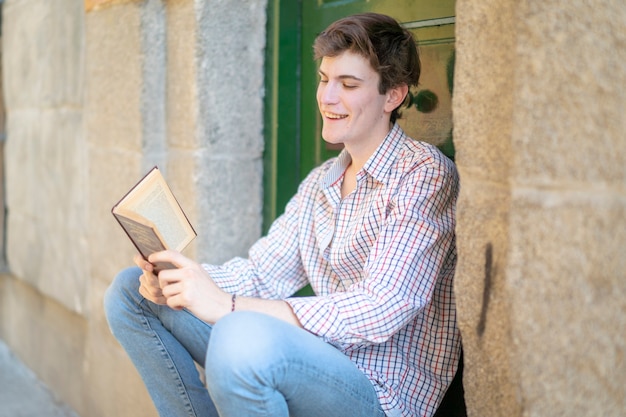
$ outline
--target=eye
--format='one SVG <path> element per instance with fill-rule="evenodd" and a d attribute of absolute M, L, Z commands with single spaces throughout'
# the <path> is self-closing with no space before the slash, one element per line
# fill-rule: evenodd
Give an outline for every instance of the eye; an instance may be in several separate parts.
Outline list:
<path fill-rule="evenodd" d="M 347 84 L 344 83 L 343 86 L 345 89 L 356 89 L 358 86 L 357 85 Z"/>

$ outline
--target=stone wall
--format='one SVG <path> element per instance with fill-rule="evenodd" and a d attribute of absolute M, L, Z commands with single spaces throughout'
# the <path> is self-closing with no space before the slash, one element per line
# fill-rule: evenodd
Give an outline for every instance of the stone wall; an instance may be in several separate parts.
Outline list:
<path fill-rule="evenodd" d="M 626 342 L 622 329 L 626 328 L 626 227 L 626 90 L 626 5 L 616 1 L 481 1 L 457 0 L 457 52 L 454 105 L 455 143 L 462 184 L 458 221 L 459 264 L 455 283 L 466 364 L 464 380 L 469 416 L 621 416 L 626 412 Z"/>
<path fill-rule="evenodd" d="M 0 278 L 0 337 L 66 402 L 82 416 L 155 416 L 155 411 L 136 372 L 108 330 L 102 309 L 102 296 L 117 270 L 131 263 L 134 250 L 110 214 L 110 208 L 152 165 L 160 165 L 200 236 L 186 253 L 206 262 L 219 262 L 236 255 L 242 255 L 261 232 L 262 210 L 263 93 L 266 1 L 244 0 L 235 9 L 229 1 L 179 0 L 108 1 L 52 0 L 6 0 L 3 5 L 3 63 L 8 135 L 5 150 L 7 201 L 7 255 L 11 274 Z"/>

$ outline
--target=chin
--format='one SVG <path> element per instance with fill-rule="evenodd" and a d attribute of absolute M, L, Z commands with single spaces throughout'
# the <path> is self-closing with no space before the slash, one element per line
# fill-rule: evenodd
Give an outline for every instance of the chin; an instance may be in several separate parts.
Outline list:
<path fill-rule="evenodd" d="M 324 135 L 322 133 L 322 138 L 326 143 L 331 144 L 338 144 L 342 142 L 336 138 L 332 136 Z"/>
<path fill-rule="evenodd" d="M 327 129 L 322 128 L 321 137 L 322 135 L 323 140 L 329 144 L 336 145 L 340 144 L 343 142 L 342 135 L 338 135 L 336 130 L 325 128 Z"/>
<path fill-rule="evenodd" d="M 323 138 L 326 143 L 326 149 L 329 150 L 340 150 L 344 148 L 344 146 L 343 141 L 333 140 L 328 140 L 324 138 Z"/>

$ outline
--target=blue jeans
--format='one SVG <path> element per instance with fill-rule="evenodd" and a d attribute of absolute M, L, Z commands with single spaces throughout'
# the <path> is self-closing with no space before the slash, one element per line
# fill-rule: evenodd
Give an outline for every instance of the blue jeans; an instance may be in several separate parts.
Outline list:
<path fill-rule="evenodd" d="M 154 403 L 161 416 L 201 416 L 244 417 L 248 416 L 347 417 L 384 417 L 376 392 L 370 381 L 343 353 L 306 331 L 263 314 L 247 312 L 231 313 L 212 326 L 200 320 L 185 310 L 179 311 L 155 304 L 143 298 L 138 292 L 140 268 L 129 268 L 120 273 L 107 291 L 104 303 L 106 315 L 112 332 L 125 349 L 142 377 Z M 202 382 L 195 362 L 205 369 L 206 385 Z"/>

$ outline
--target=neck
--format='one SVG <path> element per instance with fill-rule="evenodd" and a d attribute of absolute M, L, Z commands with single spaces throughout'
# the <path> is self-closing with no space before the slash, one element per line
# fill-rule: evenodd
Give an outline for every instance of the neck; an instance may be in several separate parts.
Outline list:
<path fill-rule="evenodd" d="M 372 139 L 356 143 L 345 144 L 345 148 L 350 155 L 352 161 L 350 167 L 352 172 L 358 172 L 365 164 L 384 140 L 393 126 L 390 125 L 389 129 L 384 132 L 384 134 L 379 134 L 371 136 Z"/>

